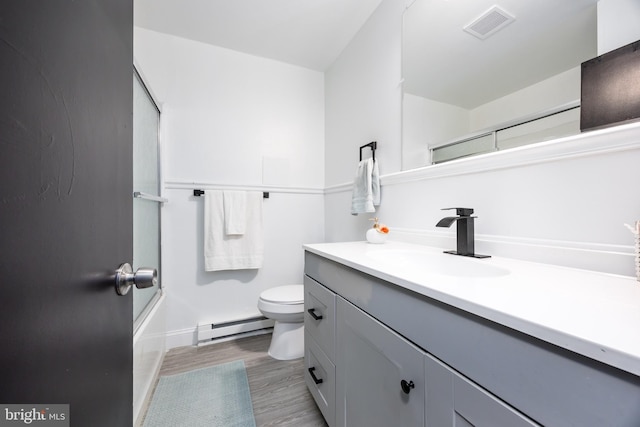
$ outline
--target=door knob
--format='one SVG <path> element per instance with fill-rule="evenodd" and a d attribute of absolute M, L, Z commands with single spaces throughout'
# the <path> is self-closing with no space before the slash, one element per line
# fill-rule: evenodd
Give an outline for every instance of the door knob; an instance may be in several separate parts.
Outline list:
<path fill-rule="evenodd" d="M 128 293 L 132 285 L 134 285 L 139 289 L 151 287 L 157 285 L 157 270 L 150 268 L 140 268 L 134 273 L 130 264 L 124 263 L 116 270 L 115 281 L 115 286 L 117 294 L 122 296 Z"/>

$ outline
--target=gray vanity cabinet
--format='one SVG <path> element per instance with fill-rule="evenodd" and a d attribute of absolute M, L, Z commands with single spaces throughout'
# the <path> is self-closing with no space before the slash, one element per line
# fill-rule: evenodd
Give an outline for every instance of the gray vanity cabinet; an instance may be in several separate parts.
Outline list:
<path fill-rule="evenodd" d="M 378 319 L 386 317 L 370 303 L 380 298 L 393 314 L 406 309 L 393 294 L 389 294 L 377 285 L 373 278 L 311 254 L 307 254 L 305 268 L 305 382 L 330 427 L 383 427 L 396 426 L 419 427 L 516 427 L 537 425 L 428 353 L 428 348 L 418 346 Z"/>
<path fill-rule="evenodd" d="M 342 298 L 337 297 L 336 395 L 336 426 L 341 427 L 402 426 L 424 426 L 424 359 L 425 353 L 376 320 Z"/>
<path fill-rule="evenodd" d="M 330 333 L 323 337 L 322 320 L 314 320 L 305 312 L 306 368 L 316 367 L 314 373 L 322 376 L 323 382 L 315 385 L 311 374 L 306 372 L 307 384 L 330 426 L 372 426 L 447 427 L 451 426 L 508 427 L 543 425 L 563 427 L 640 426 L 640 378 L 433 299 L 405 289 L 393 283 L 316 254 L 305 252 L 305 285 L 314 295 L 309 300 L 325 298 L 325 302 L 314 301 L 313 306 L 333 319 L 324 324 Z M 414 384 L 407 395 L 401 388 L 401 380 Z"/>

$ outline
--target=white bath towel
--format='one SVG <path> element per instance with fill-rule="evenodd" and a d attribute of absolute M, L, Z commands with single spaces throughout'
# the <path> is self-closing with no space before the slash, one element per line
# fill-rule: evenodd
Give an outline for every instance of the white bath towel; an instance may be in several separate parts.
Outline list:
<path fill-rule="evenodd" d="M 242 235 L 245 233 L 246 225 L 246 191 L 223 191 L 224 218 L 225 230 L 225 235 Z"/>
<path fill-rule="evenodd" d="M 375 212 L 375 207 L 380 205 L 380 188 L 378 164 L 370 158 L 361 161 L 358 165 L 353 185 L 351 212 L 352 216 L 361 213 L 370 213 Z"/>
<path fill-rule="evenodd" d="M 230 235 L 225 232 L 225 220 L 224 195 L 222 191 L 208 190 L 205 195 L 204 236 L 204 255 L 205 271 L 212 271 L 246 269 L 256 269 L 262 267 L 264 251 L 262 217 L 262 192 L 247 192 L 245 206 L 245 222 L 244 235 Z"/>

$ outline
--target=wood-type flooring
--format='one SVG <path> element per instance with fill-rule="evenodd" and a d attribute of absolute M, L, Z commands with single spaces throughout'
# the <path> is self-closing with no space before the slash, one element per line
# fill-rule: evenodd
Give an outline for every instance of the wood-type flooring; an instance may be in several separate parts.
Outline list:
<path fill-rule="evenodd" d="M 250 389 L 254 414 L 257 427 L 323 427 L 327 426 L 304 381 L 304 363 L 302 358 L 291 361 L 280 361 L 271 358 L 267 353 L 272 334 L 264 334 L 198 347 L 184 347 L 172 349 L 166 354 L 160 372 L 160 376 L 176 374 L 241 359 L 245 362 Z"/>

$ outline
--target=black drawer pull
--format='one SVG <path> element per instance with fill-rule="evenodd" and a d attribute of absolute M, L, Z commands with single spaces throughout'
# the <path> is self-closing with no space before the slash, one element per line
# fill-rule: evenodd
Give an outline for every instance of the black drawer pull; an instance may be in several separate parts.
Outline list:
<path fill-rule="evenodd" d="M 324 318 L 322 317 L 324 316 L 315 314 L 315 308 L 312 308 L 307 310 L 310 315 L 316 320 L 320 320 Z"/>
<path fill-rule="evenodd" d="M 403 379 L 401 382 L 401 386 L 402 390 L 405 394 L 409 394 L 411 390 L 411 389 L 415 388 L 415 385 L 413 381 L 407 382 L 407 381 Z"/>
<path fill-rule="evenodd" d="M 312 378 L 316 385 L 319 384 L 323 383 L 323 379 L 319 378 L 316 377 L 314 373 L 314 372 L 316 368 L 314 367 L 309 367 L 308 370 Z"/>

